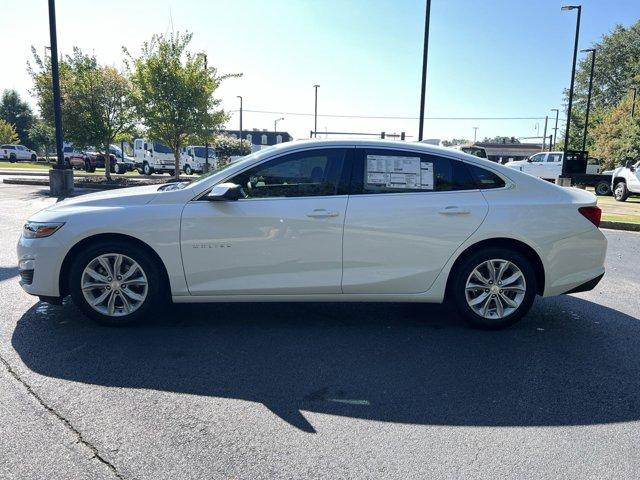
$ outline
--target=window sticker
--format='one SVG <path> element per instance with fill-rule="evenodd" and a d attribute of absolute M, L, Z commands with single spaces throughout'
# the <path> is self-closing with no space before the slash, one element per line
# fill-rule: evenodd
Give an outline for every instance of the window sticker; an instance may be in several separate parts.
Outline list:
<path fill-rule="evenodd" d="M 366 174 L 366 181 L 367 185 L 397 189 L 411 189 L 434 190 L 434 185 L 433 162 L 421 161 L 421 157 L 375 155 L 367 155 Z"/>

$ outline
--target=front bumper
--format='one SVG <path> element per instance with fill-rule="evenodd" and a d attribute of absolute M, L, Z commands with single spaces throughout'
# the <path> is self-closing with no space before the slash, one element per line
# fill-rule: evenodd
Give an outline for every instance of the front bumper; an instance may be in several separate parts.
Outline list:
<path fill-rule="evenodd" d="M 55 236 L 45 238 L 31 239 L 20 238 L 17 245 L 17 252 L 20 277 L 19 283 L 24 291 L 34 296 L 56 297 L 60 296 L 59 274 L 64 256 L 62 253 L 64 249 L 60 243 L 55 240 Z"/>

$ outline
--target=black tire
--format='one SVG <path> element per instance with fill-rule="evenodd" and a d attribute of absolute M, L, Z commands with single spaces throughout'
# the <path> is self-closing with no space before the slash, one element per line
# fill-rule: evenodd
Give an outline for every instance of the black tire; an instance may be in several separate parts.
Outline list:
<path fill-rule="evenodd" d="M 89 173 L 95 172 L 95 166 L 92 165 L 89 159 L 85 160 L 84 170 Z"/>
<path fill-rule="evenodd" d="M 194 172 L 193 171 L 190 165 L 186 164 L 184 168 L 184 172 L 186 175 L 190 175 Z"/>
<path fill-rule="evenodd" d="M 32 154 L 31 157 L 31 161 L 36 162 L 37 160 L 37 156 L 34 154 Z"/>
<path fill-rule="evenodd" d="M 149 175 L 153 174 L 154 170 L 153 169 L 148 163 L 149 162 L 144 162 L 143 165 L 143 174 L 148 175 Z"/>
<path fill-rule="evenodd" d="M 15 154 L 10 154 L 9 159 L 10 163 L 15 163 L 17 162 L 17 158 L 16 158 Z"/>
<path fill-rule="evenodd" d="M 64 164 L 66 169 L 72 169 L 72 167 L 68 158 L 65 158 L 64 160 Z"/>
<path fill-rule="evenodd" d="M 121 169 L 120 164 L 116 163 L 113 167 L 113 173 L 118 174 L 120 174 L 125 173 L 121 171 Z"/>
<path fill-rule="evenodd" d="M 472 253 L 461 260 L 454 269 L 449 286 L 448 299 L 454 302 L 458 311 L 468 324 L 476 328 L 494 330 L 505 328 L 512 325 L 521 319 L 530 310 L 536 295 L 537 289 L 535 272 L 530 260 L 518 251 L 502 248 L 493 248 L 489 247 Z M 525 285 L 525 292 L 520 304 L 517 308 L 502 318 L 486 318 L 475 312 L 467 300 L 467 281 L 474 270 L 485 262 L 494 259 L 508 260 L 519 269 L 524 277 Z"/>
<path fill-rule="evenodd" d="M 152 257 L 145 249 L 133 243 L 113 241 L 102 241 L 82 250 L 75 258 L 70 268 L 69 283 L 69 291 L 76 306 L 88 317 L 100 324 L 108 326 L 123 326 L 142 321 L 155 313 L 158 308 L 166 304 L 167 290 L 162 269 L 157 260 Z M 123 254 L 137 262 L 144 272 L 148 283 L 146 298 L 142 302 L 138 308 L 129 314 L 118 316 L 109 316 L 94 309 L 88 302 L 83 293 L 81 286 L 83 271 L 91 261 L 101 255 L 110 253 Z"/>
<path fill-rule="evenodd" d="M 615 185 L 614 192 L 613 192 L 615 200 L 618 201 L 622 202 L 626 201 L 629 196 L 629 192 L 625 182 L 620 182 Z"/>
<path fill-rule="evenodd" d="M 611 189 L 610 183 L 605 181 L 600 181 L 602 182 L 598 182 L 595 186 L 595 194 L 599 196 L 608 196 L 612 194 Z"/>

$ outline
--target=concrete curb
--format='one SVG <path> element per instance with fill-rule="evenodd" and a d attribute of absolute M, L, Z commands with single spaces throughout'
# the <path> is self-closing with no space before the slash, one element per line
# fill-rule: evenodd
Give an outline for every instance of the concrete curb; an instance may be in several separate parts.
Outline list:
<path fill-rule="evenodd" d="M 156 182 L 148 182 L 138 181 L 132 185 L 106 184 L 101 184 L 93 182 L 74 181 L 74 187 L 76 188 L 106 190 L 148 185 L 162 185 L 162 183 Z M 3 183 L 7 184 L 22 185 L 28 185 L 45 187 L 49 187 L 49 181 L 42 179 L 3 179 Z"/>
<path fill-rule="evenodd" d="M 613 221 L 601 221 L 600 226 L 601 228 L 617 230 L 629 231 L 640 232 L 640 224 L 623 222 Z"/>

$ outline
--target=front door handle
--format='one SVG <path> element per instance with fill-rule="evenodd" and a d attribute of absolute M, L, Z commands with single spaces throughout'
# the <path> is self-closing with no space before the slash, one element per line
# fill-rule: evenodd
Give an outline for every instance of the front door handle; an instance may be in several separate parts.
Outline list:
<path fill-rule="evenodd" d="M 449 206 L 438 211 L 439 214 L 448 215 L 463 215 L 468 214 L 471 212 L 469 210 L 454 206 Z"/>
<path fill-rule="evenodd" d="M 320 218 L 337 217 L 339 214 L 339 212 L 333 211 L 328 211 L 325 209 L 316 209 L 311 212 L 306 214 L 307 217 L 316 218 Z"/>

